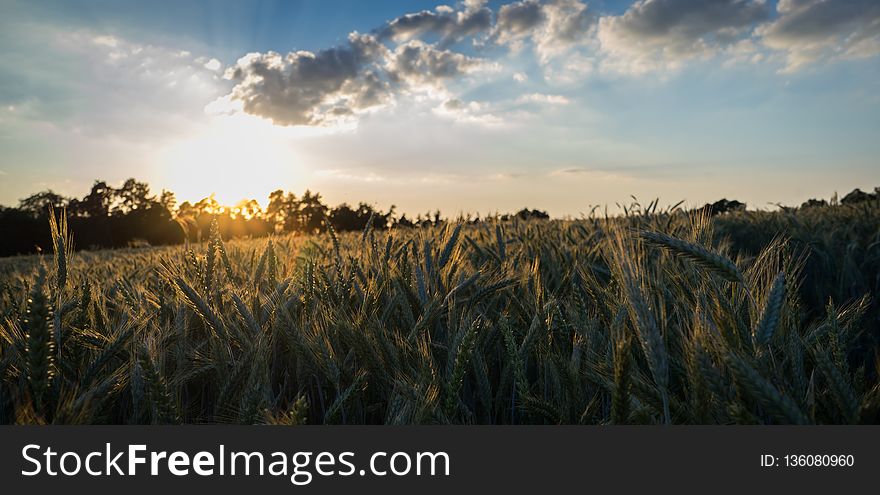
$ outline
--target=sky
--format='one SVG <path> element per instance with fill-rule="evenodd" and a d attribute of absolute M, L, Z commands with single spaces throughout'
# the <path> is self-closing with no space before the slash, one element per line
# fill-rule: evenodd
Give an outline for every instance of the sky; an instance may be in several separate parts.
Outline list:
<path fill-rule="evenodd" d="M 661 204 L 699 205 L 722 198 L 737 199 L 756 209 L 880 186 L 880 7 L 877 0 L 629 0 L 423 1 L 419 0 L 151 1 L 0 0 L 0 204 L 8 205 L 45 188 L 70 196 L 83 196 L 97 178 L 117 185 L 131 176 L 192 202 L 213 193 L 223 204 L 253 197 L 264 203 L 272 190 L 319 191 L 329 204 L 365 202 L 403 212 L 488 213 L 538 207 L 556 216 L 577 216 L 599 206 L 660 199 Z"/>

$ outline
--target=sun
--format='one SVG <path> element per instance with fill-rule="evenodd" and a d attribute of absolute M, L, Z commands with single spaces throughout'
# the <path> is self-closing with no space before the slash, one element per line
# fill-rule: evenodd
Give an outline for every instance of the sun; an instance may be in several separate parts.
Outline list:
<path fill-rule="evenodd" d="M 231 115 L 213 116 L 208 124 L 192 135 L 173 142 L 158 151 L 158 162 L 163 182 L 175 193 L 179 201 L 195 201 L 213 194 L 220 204 L 233 205 L 244 199 L 255 199 L 265 206 L 269 193 L 277 189 L 291 189 L 298 186 L 297 177 L 302 177 L 303 165 L 296 151 L 296 136 L 289 129 L 276 126 L 265 120 L 244 114 L 239 113 Z"/>

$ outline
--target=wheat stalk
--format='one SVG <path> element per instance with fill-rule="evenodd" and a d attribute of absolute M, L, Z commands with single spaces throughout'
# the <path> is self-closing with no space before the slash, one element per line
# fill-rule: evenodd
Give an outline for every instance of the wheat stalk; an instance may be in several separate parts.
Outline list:
<path fill-rule="evenodd" d="M 782 312 L 782 308 L 785 298 L 785 277 L 784 273 L 779 273 L 775 278 L 771 289 L 768 296 L 758 324 L 755 329 L 754 334 L 756 341 L 763 346 L 769 345 L 774 334 L 779 324 Z"/>
<path fill-rule="evenodd" d="M 735 282 L 745 286 L 745 279 L 736 264 L 723 255 L 710 251 L 702 246 L 672 236 L 657 232 L 641 231 L 639 234 L 642 239 L 651 244 L 664 248 L 689 260 L 707 269 L 728 281 Z"/>

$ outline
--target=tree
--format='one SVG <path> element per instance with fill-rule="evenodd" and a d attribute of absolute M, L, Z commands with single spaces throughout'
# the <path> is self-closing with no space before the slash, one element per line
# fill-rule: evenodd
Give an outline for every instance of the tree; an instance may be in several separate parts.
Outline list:
<path fill-rule="evenodd" d="M 269 202 L 265 214 L 266 218 L 271 224 L 276 231 L 292 232 L 301 228 L 300 221 L 300 204 L 293 193 L 286 193 L 281 189 L 271 192 L 269 198 Z"/>
<path fill-rule="evenodd" d="M 747 206 L 746 204 L 736 200 L 722 199 L 711 204 L 706 204 L 702 209 L 706 211 L 711 216 L 734 212 L 745 211 Z"/>
<path fill-rule="evenodd" d="M 113 198 L 113 188 L 109 186 L 103 181 L 95 181 L 89 193 L 83 199 L 71 203 L 69 210 L 71 215 L 75 216 L 95 218 L 103 218 L 109 216 L 110 208 Z"/>
<path fill-rule="evenodd" d="M 63 196 L 51 190 L 48 190 L 31 195 L 19 201 L 19 209 L 29 214 L 34 217 L 41 217 L 46 215 L 50 206 L 55 209 L 61 209 L 67 205 L 69 200 Z"/>
<path fill-rule="evenodd" d="M 260 217 L 264 214 L 262 208 L 258 202 L 254 199 L 247 200 L 242 200 L 233 208 L 232 213 L 237 217 L 243 218 L 247 220 Z"/>
<path fill-rule="evenodd" d="M 177 205 L 176 195 L 171 191 L 166 190 L 162 189 L 159 199 L 159 203 L 170 213 L 174 212 Z"/>
<path fill-rule="evenodd" d="M 849 193 L 840 200 L 841 204 L 847 205 L 851 205 L 860 203 L 872 200 L 877 198 L 877 195 L 869 193 L 864 192 L 857 188 Z"/>
<path fill-rule="evenodd" d="M 137 210 L 144 210 L 148 209 L 156 203 L 155 197 L 149 195 L 150 191 L 148 184 L 136 181 L 132 178 L 125 181 L 122 187 L 118 189 L 112 190 L 112 198 L 111 202 L 113 207 L 111 214 L 116 215 L 124 215 Z"/>
<path fill-rule="evenodd" d="M 194 206 L 193 204 L 193 209 L 199 214 L 205 214 L 212 215 L 217 214 L 221 212 L 222 208 L 218 201 L 216 199 L 214 194 L 211 195 L 198 201 Z"/>
<path fill-rule="evenodd" d="M 312 193 L 307 189 L 299 203 L 299 224 L 304 232 L 309 233 L 322 232 L 325 228 L 325 220 L 327 217 L 328 209 L 326 205 L 322 202 L 320 193 Z"/>
<path fill-rule="evenodd" d="M 823 207 L 828 205 L 827 201 L 823 199 L 819 200 L 812 198 L 801 204 L 802 209 L 806 208 L 810 208 Z"/>
<path fill-rule="evenodd" d="M 413 227 L 416 225 L 413 221 L 409 220 L 406 216 L 406 214 L 403 214 L 400 218 L 396 220 L 395 224 L 396 226 L 405 227 L 410 228 L 408 227 Z"/>
<path fill-rule="evenodd" d="M 549 214 L 547 212 L 535 209 L 524 208 L 515 214 L 515 218 L 516 217 L 522 220 L 546 220 L 550 218 Z M 506 220 L 510 219 L 510 215 L 503 215 L 501 220 Z"/>

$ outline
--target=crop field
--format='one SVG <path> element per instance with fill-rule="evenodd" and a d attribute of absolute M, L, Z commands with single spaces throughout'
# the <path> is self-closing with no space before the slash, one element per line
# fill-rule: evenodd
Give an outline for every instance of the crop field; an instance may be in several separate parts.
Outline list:
<path fill-rule="evenodd" d="M 875 298 L 880 291 L 880 206 L 875 202 L 765 212 L 736 212 L 716 216 L 636 206 L 620 217 L 589 217 L 578 220 L 447 222 L 435 226 L 224 241 L 215 230 L 208 242 L 170 247 L 74 252 L 76 232 L 69 232 L 62 216 L 50 226 L 56 252 L 0 260 L 0 423 L 471 424 L 825 424 L 880 423 L 880 312 Z"/>

